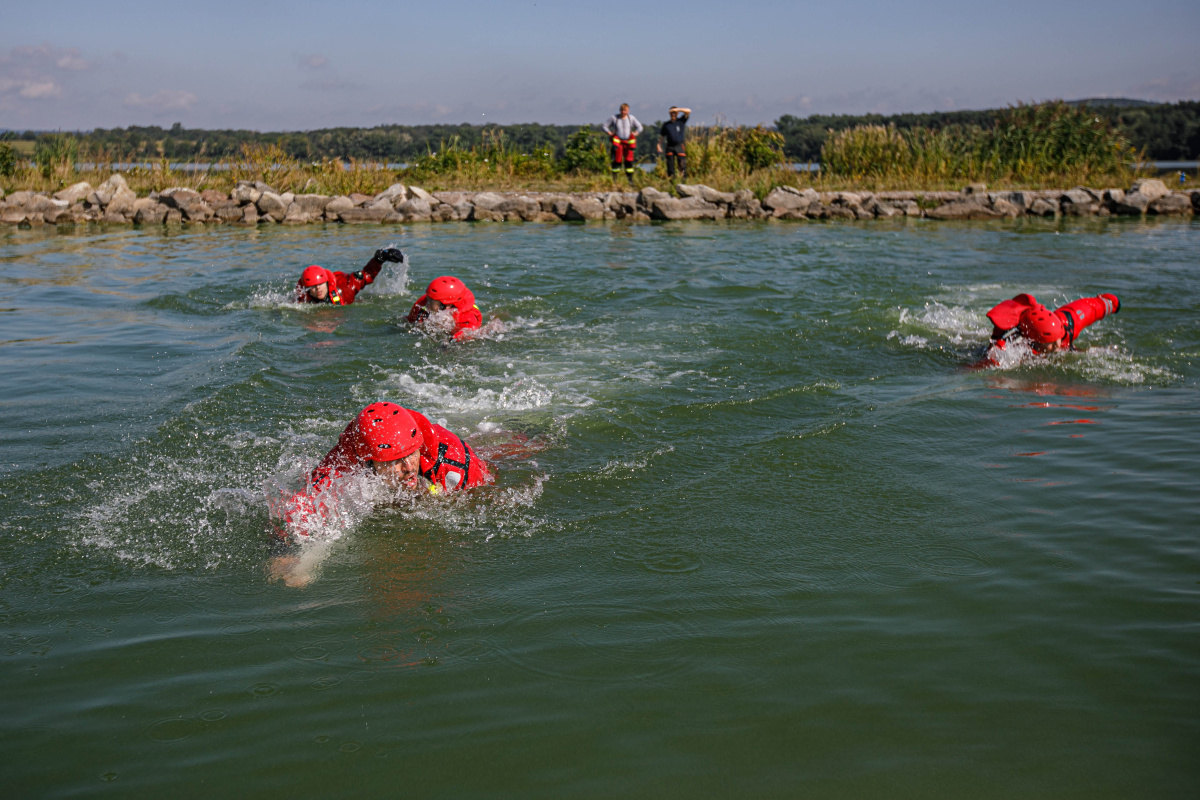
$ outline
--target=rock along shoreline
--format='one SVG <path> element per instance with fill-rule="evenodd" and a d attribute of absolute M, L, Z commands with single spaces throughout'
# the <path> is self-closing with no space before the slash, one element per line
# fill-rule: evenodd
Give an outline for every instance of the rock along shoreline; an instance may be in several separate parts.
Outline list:
<path fill-rule="evenodd" d="M 265 224 L 301 225 L 315 223 L 382 224 L 463 221 L 515 221 L 538 222 L 609 220 L 776 219 L 781 220 L 923 218 L 942 220 L 988 220 L 1020 217 L 1182 215 L 1200 214 L 1200 189 L 1173 193 L 1160 179 L 1139 179 L 1128 190 L 1079 187 L 1068 190 L 1004 191 L 988 192 L 983 184 L 973 184 L 960 191 L 817 192 L 810 188 L 776 187 L 760 201 L 749 189 L 728 194 L 703 185 L 678 184 L 676 197 L 650 187 L 637 192 L 596 192 L 570 193 L 429 191 L 397 183 L 377 195 L 336 195 L 280 193 L 262 182 L 240 182 L 230 193 L 174 187 L 139 198 L 118 172 L 96 188 L 83 181 L 52 194 L 26 191 L 0 194 L 0 224 L 12 226 L 67 226 L 94 223 L 119 225 L 208 224 L 260 225 Z"/>

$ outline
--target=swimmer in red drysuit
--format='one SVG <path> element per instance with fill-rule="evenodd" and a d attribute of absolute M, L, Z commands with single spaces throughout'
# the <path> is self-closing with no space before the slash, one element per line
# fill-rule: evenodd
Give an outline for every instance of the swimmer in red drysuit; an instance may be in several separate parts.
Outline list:
<path fill-rule="evenodd" d="M 1120 310 L 1120 301 L 1115 295 L 1108 293 L 1076 300 L 1053 311 L 1049 310 L 1027 292 L 998 304 L 986 314 L 994 325 L 990 346 L 1003 351 L 1011 341 L 1026 339 L 1035 353 L 1046 354 L 1062 350 L 1073 349 L 1074 342 L 1085 327 Z M 990 353 L 979 366 L 997 363 Z"/>
<path fill-rule="evenodd" d="M 456 340 L 461 338 L 467 330 L 480 328 L 482 324 L 482 316 L 472 292 L 458 279 L 452 276 L 441 276 L 431 281 L 425 293 L 416 300 L 407 318 L 410 323 L 421 323 L 433 314 L 448 308 L 454 308 L 455 327 L 451 336 Z"/>
<path fill-rule="evenodd" d="M 325 505 L 314 496 L 328 488 L 336 479 L 360 470 L 372 470 L 389 488 L 436 494 L 445 491 L 461 490 L 493 482 L 488 463 L 476 455 L 472 447 L 449 430 L 432 422 L 422 414 L 390 402 L 377 402 L 366 407 L 343 431 L 337 444 L 311 472 L 308 491 L 295 493 L 284 509 L 284 520 L 305 535 L 304 524 L 312 515 L 323 515 Z"/>
<path fill-rule="evenodd" d="M 398 248 L 389 248 L 376 251 L 372 258 L 361 271 L 348 274 L 338 271 L 331 271 L 317 265 L 311 265 L 304 270 L 295 287 L 295 301 L 301 303 L 327 303 L 335 305 L 348 305 L 353 303 L 358 292 L 374 281 L 385 262 L 404 264 L 405 256 Z"/>
<path fill-rule="evenodd" d="M 1105 293 L 1098 296 L 1078 299 L 1051 312 L 1030 294 L 1022 294 L 1002 302 L 989 311 L 987 315 L 994 325 L 991 340 L 999 346 L 1018 335 L 1028 340 L 1035 351 L 1045 353 L 1072 348 L 1075 341 L 1084 328 L 1110 314 L 1119 313 L 1120 301 L 1114 294 Z"/>

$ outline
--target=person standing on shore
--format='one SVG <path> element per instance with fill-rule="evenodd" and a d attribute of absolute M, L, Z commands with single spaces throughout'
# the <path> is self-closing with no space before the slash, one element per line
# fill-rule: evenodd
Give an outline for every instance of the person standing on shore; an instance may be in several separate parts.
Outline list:
<path fill-rule="evenodd" d="M 620 105 L 619 114 L 611 116 L 603 125 L 603 130 L 610 135 L 612 143 L 612 176 L 614 180 L 623 167 L 630 184 L 633 185 L 634 165 L 637 136 L 644 130 L 644 126 L 630 113 L 628 103 Z"/>
<path fill-rule="evenodd" d="M 660 133 L 660 140 L 657 145 L 657 152 L 663 154 L 663 141 L 666 140 L 666 168 L 668 177 L 673 177 L 675 173 L 676 161 L 683 181 L 687 179 L 685 143 L 685 127 L 691 112 L 690 108 L 673 106 L 669 110 L 670 119 L 661 126 Z"/>
<path fill-rule="evenodd" d="M 362 270 L 350 274 L 326 269 L 318 265 L 311 265 L 304 270 L 295 287 L 295 302 L 340 305 L 348 305 L 353 303 L 358 292 L 373 282 L 382 268 L 383 263 L 388 262 L 404 264 L 405 254 L 397 248 L 378 249 Z"/>

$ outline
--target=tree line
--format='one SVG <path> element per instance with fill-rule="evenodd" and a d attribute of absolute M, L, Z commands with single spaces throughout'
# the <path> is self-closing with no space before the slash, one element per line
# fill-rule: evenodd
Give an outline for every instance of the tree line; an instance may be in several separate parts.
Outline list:
<path fill-rule="evenodd" d="M 338 127 L 299 132 L 272 132 L 187 129 L 177 122 L 169 128 L 146 126 L 95 130 L 78 134 L 82 155 L 112 161 L 172 160 L 205 162 L 235 160 L 244 145 L 277 145 L 298 161 L 313 162 L 329 159 L 354 159 L 379 162 L 415 162 L 447 147 L 475 148 L 502 136 L 506 146 L 525 153 L 553 152 L 555 159 L 564 157 L 569 137 L 579 129 L 598 130 L 598 125 L 544 125 L 535 123 L 506 125 L 384 125 L 368 128 Z M 1184 101 L 1173 104 L 1154 104 L 1135 101 L 1083 100 L 1092 113 L 1117 127 L 1135 148 L 1154 160 L 1190 160 L 1200 157 L 1200 102 Z M 922 128 L 937 131 L 955 126 L 994 128 L 1005 109 L 897 114 L 782 116 L 773 125 L 783 139 L 784 157 L 797 162 L 818 162 L 827 136 L 864 125 L 892 126 L 901 131 Z M 648 125 L 639 145 L 639 154 L 651 154 L 660 120 Z M 5 138 L 37 141 L 45 132 L 9 133 Z"/>
<path fill-rule="evenodd" d="M 1101 100 L 1084 101 L 1089 111 L 1121 132 L 1134 148 L 1155 160 L 1194 160 L 1200 157 L 1200 102 L 1184 101 L 1173 104 L 1157 104 L 1134 101 L 1111 101 Z M 921 128 L 937 131 L 953 127 L 992 129 L 998 124 L 1007 109 L 899 114 L 895 115 L 817 115 L 801 118 L 785 115 L 774 124 L 784 138 L 786 155 L 798 161 L 819 161 L 822 148 L 830 132 L 837 133 L 866 125 L 892 127 L 902 132 Z"/>

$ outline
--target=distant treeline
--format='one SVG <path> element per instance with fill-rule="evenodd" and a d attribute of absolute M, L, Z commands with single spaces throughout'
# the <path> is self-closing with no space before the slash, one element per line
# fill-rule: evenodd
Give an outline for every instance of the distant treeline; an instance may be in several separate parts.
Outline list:
<path fill-rule="evenodd" d="M 1193 160 L 1200 157 L 1200 102 L 1184 101 L 1175 104 L 1113 105 L 1088 104 L 1088 108 L 1097 116 L 1116 125 L 1136 150 L 1144 150 L 1149 158 L 1157 160 Z M 1003 109 L 990 110 L 888 115 L 814 115 L 801 119 L 786 114 L 774 124 L 784 138 L 786 155 L 798 161 L 819 161 L 822 146 L 830 130 L 837 132 L 865 125 L 892 126 L 901 131 L 924 128 L 936 131 L 952 126 L 994 127 Z"/>
<path fill-rule="evenodd" d="M 505 145 L 527 153 L 552 151 L 557 159 L 563 157 L 569 136 L 582 126 L 527 124 L 503 125 L 389 125 L 366 128 L 336 128 L 299 132 L 261 132 L 245 130 L 191 130 L 177 123 L 166 129 L 157 126 L 102 129 L 80 134 L 81 154 L 109 161 L 168 159 L 172 161 L 219 161 L 235 159 L 244 144 L 279 145 L 290 157 L 307 162 L 329 159 L 354 159 L 382 162 L 414 162 L 451 144 L 463 149 L 479 146 L 502 131 Z M 1200 102 L 1185 101 L 1174 104 L 1132 104 L 1120 101 L 1091 101 L 1088 108 L 1098 116 L 1117 125 L 1133 146 L 1155 160 L 1188 160 L 1200 157 Z M 797 162 L 817 162 L 829 131 L 837 132 L 865 125 L 893 126 L 900 131 L 923 127 L 935 131 L 952 126 L 993 127 L 1002 109 L 889 115 L 814 115 L 803 118 L 786 115 L 775 121 L 775 128 L 783 135 L 785 157 Z M 639 146 L 639 154 L 651 154 L 659 122 L 649 123 Z M 28 132 L 9 135 L 5 138 L 36 140 L 42 133 Z"/>

